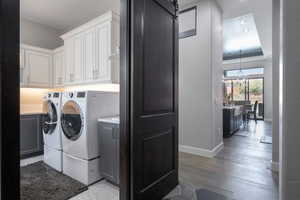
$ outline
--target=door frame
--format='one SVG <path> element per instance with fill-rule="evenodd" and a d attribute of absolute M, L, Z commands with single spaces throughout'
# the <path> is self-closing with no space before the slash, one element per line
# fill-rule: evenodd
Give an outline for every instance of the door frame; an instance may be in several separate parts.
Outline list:
<path fill-rule="evenodd" d="M 13 199 L 18 200 L 20 197 L 20 112 L 20 93 L 19 60 L 20 38 L 20 0 L 0 0 L 0 10 L 2 14 L 1 18 L 0 47 L 0 88 L 1 100 L 0 109 L 1 114 L 0 123 L 1 132 L 0 136 L 1 174 L 1 189 L 0 191 L 2 200 L 9 200 Z M 121 33 L 120 43 L 121 41 L 120 63 L 121 67 L 120 72 L 120 99 L 121 97 L 120 123 L 120 200 L 129 200 L 130 198 L 130 119 L 130 100 L 131 96 L 130 79 L 130 60 L 129 56 L 132 55 L 130 51 L 131 41 L 130 35 L 131 31 L 131 12 L 132 0 L 120 0 L 121 4 Z"/>
<path fill-rule="evenodd" d="M 19 28 L 20 20 L 19 18 L 20 14 L 20 0 L 0 0 L 0 10 L 1 14 L 0 21 L 1 30 L 0 35 L 0 80 L 1 78 L 0 87 L 1 100 L 0 109 L 1 113 L 0 124 L 1 129 L 0 138 L 1 145 L 0 149 L 1 157 L 1 200 L 20 199 L 20 193 L 20 136 L 19 132 L 20 128 L 20 88 L 19 65 L 20 37 L 20 26 Z"/>
<path fill-rule="evenodd" d="M 130 118 L 131 114 L 130 112 L 131 86 L 130 80 L 131 76 L 130 65 L 131 67 L 131 54 L 132 56 L 131 47 L 131 20 L 132 0 L 120 0 L 121 2 L 120 25 L 121 23 L 120 34 L 120 97 L 120 149 L 120 170 L 119 174 L 120 180 L 119 187 L 120 185 L 120 200 L 130 200 L 131 186 L 131 181 L 130 174 L 131 176 L 130 167 L 130 156 L 131 152 L 130 147 L 130 132 L 131 122 Z"/>

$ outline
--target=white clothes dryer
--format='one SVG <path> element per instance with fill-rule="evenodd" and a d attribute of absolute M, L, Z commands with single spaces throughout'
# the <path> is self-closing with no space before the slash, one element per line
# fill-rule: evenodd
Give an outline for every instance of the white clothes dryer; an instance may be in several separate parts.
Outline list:
<path fill-rule="evenodd" d="M 101 179 L 100 174 L 100 167 L 99 167 L 101 159 L 99 144 L 100 144 L 99 137 L 97 130 L 97 119 L 99 118 L 117 115 L 119 114 L 119 94 L 111 92 L 87 91 L 75 91 L 73 92 L 67 92 L 63 93 L 62 100 L 61 120 L 63 149 L 63 173 L 87 185 L 91 184 Z"/>

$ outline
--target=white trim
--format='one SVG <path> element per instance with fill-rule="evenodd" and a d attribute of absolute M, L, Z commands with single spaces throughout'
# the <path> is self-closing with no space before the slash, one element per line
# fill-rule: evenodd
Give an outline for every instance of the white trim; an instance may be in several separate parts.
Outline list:
<path fill-rule="evenodd" d="M 64 46 L 60 46 L 62 47 L 59 47 L 53 50 L 53 54 L 55 54 L 60 53 L 64 51 Z"/>
<path fill-rule="evenodd" d="M 279 162 L 277 162 L 271 161 L 271 170 L 275 172 L 279 172 Z"/>
<path fill-rule="evenodd" d="M 43 155 L 39 155 L 41 156 L 32 157 L 24 159 L 21 159 L 20 161 L 20 165 L 21 167 L 25 166 L 41 161 L 43 161 Z"/>
<path fill-rule="evenodd" d="M 272 122 L 272 118 L 264 118 L 264 121 L 268 122 Z"/>
<path fill-rule="evenodd" d="M 212 158 L 216 156 L 223 148 L 224 147 L 224 143 L 222 141 L 220 144 L 215 147 L 215 148 L 211 150 L 199 148 L 190 146 L 180 145 L 179 146 L 179 151 L 182 152 L 187 153 L 204 157 Z"/>
<path fill-rule="evenodd" d="M 223 65 L 234 64 L 240 63 L 242 60 L 242 63 L 256 62 L 259 61 L 270 61 L 272 59 L 272 55 L 268 55 L 270 56 L 260 56 L 250 57 L 239 59 L 241 58 L 236 59 L 228 60 L 223 61 Z"/>
<path fill-rule="evenodd" d="M 53 54 L 53 50 L 42 48 L 30 45 L 24 44 L 22 43 L 20 46 L 20 48 L 24 49 L 25 51 L 28 50 L 35 51 L 48 54 L 52 55 Z"/>

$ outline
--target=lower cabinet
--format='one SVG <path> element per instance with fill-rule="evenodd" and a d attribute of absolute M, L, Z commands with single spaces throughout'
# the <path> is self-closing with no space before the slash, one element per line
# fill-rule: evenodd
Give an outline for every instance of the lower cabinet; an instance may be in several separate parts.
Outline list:
<path fill-rule="evenodd" d="M 100 166 L 101 174 L 105 179 L 117 185 L 119 185 L 119 124 L 110 123 L 106 122 L 99 122 L 98 125 L 98 132 L 100 135 L 100 150 L 101 162 Z"/>
<path fill-rule="evenodd" d="M 242 113 L 237 114 L 235 108 L 223 108 L 223 135 L 224 137 L 228 137 L 232 135 L 239 130 L 241 125 L 242 125 Z"/>
<path fill-rule="evenodd" d="M 43 154 L 43 142 L 42 125 L 41 127 L 43 115 L 39 114 L 29 114 L 27 115 L 21 115 L 20 122 L 20 155 L 22 159 Z"/>

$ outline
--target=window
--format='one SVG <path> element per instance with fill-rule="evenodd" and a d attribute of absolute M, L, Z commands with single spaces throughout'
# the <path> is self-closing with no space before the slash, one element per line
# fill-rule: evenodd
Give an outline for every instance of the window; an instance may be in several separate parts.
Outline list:
<path fill-rule="evenodd" d="M 224 97 L 227 101 L 231 102 L 242 101 L 249 101 L 253 106 L 257 100 L 259 107 L 257 111 L 258 117 L 263 118 L 264 114 L 264 79 L 262 78 L 247 78 L 243 80 L 233 79 L 228 80 L 230 79 L 224 81 Z"/>
<path fill-rule="evenodd" d="M 250 76 L 259 75 L 263 75 L 264 73 L 264 68 L 247 68 L 249 69 L 245 69 L 239 70 L 241 69 L 231 70 L 225 70 L 224 73 L 225 78 L 236 77 L 238 77 L 241 73 L 244 76 Z"/>

